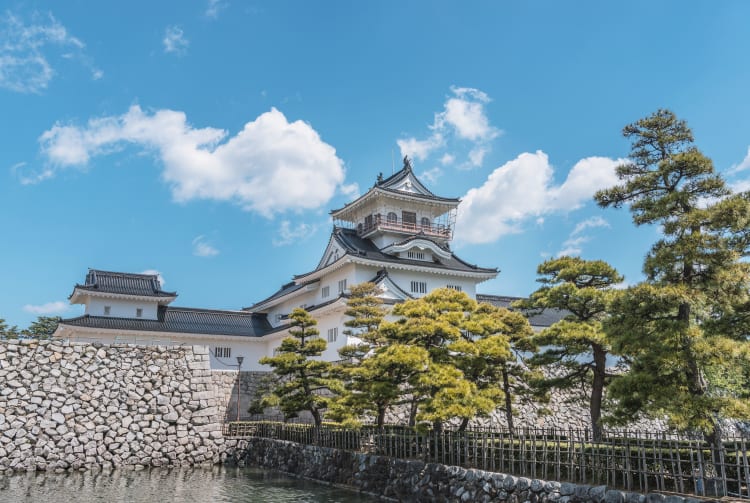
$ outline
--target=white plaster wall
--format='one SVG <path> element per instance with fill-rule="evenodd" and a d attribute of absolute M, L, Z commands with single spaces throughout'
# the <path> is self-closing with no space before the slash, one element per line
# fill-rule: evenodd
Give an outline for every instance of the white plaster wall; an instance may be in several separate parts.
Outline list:
<path fill-rule="evenodd" d="M 476 298 L 476 284 L 472 279 L 455 276 L 441 275 L 432 273 L 416 272 L 400 270 L 389 270 L 389 275 L 394 282 L 406 292 L 415 296 L 422 296 L 417 294 L 412 294 L 411 289 L 411 281 L 423 281 L 427 283 L 427 293 L 439 288 L 443 288 L 450 284 L 461 286 L 463 292 L 472 298 Z"/>
<path fill-rule="evenodd" d="M 157 319 L 158 302 L 133 301 L 121 299 L 111 299 L 92 297 L 88 297 L 88 301 L 86 305 L 85 313 L 94 316 L 105 316 L 104 309 L 105 305 L 111 307 L 109 316 L 113 317 L 132 318 L 136 318 L 136 308 L 143 308 L 142 319 Z"/>

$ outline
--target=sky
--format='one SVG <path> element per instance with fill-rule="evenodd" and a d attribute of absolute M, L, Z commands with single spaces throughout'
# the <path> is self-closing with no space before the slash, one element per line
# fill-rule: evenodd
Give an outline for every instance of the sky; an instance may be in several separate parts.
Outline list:
<path fill-rule="evenodd" d="M 524 296 L 537 288 L 535 268 L 544 260 L 564 254 L 607 260 L 625 275 L 625 285 L 642 281 L 642 258 L 658 236 L 659 228 L 634 226 L 626 209 L 599 209 L 591 199 L 596 190 L 617 184 L 613 168 L 626 159 L 630 148 L 621 128 L 664 107 L 672 110 L 693 128 L 697 145 L 736 190 L 750 189 L 750 1 L 707 2 L 676 0 L 616 2 L 584 1 L 391 1 L 347 2 L 200 0 L 151 2 L 9 1 L 0 9 L 0 282 L 0 318 L 23 329 L 39 315 L 73 317 L 83 312 L 66 301 L 75 284 L 83 281 L 88 268 L 161 274 L 165 289 L 179 293 L 174 305 L 236 310 L 268 296 L 293 276 L 315 268 L 333 227 L 328 213 L 368 190 L 381 172 L 386 176 L 400 168 L 403 155 L 411 156 L 416 174 L 437 195 L 462 198 L 452 248 L 465 261 L 502 270 L 496 279 L 479 285 L 481 293 Z"/>

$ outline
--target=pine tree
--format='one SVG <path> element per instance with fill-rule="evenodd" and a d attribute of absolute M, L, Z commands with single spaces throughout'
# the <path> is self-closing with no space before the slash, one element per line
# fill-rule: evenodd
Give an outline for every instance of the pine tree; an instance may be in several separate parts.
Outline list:
<path fill-rule="evenodd" d="M 381 292 L 380 287 L 373 283 L 365 282 L 351 287 L 345 315 L 351 317 L 344 324 L 349 329 L 344 331 L 345 336 L 360 338 L 360 343 L 345 346 L 339 350 L 339 354 L 346 359 L 354 360 L 354 364 L 370 351 L 385 344 L 378 330 L 380 325 L 387 313 L 387 309 L 383 307 L 383 300 L 378 296 Z"/>
<path fill-rule="evenodd" d="M 351 318 L 344 323 L 350 329 L 344 332 L 347 336 L 360 338 L 361 343 L 344 346 L 338 353 L 347 360 L 338 370 L 345 382 L 345 391 L 330 408 L 329 416 L 338 421 L 349 423 L 357 423 L 361 415 L 374 413 L 377 426 L 383 426 L 388 408 L 400 401 L 409 383 L 419 374 L 428 370 L 428 356 L 426 351 L 396 343 L 390 344 L 380 332 L 379 327 L 387 313 L 379 294 L 381 289 L 373 283 L 363 283 L 351 287 L 345 314 Z"/>
<path fill-rule="evenodd" d="M 24 336 L 29 337 L 43 339 L 49 339 L 55 331 L 62 317 L 57 316 L 52 317 L 44 316 L 39 316 L 36 320 L 29 325 L 29 327 L 21 332 Z"/>
<path fill-rule="evenodd" d="M 17 326 L 8 326 L 4 319 L 0 318 L 0 340 L 15 339 L 19 337 L 20 333 Z"/>
<path fill-rule="evenodd" d="M 272 367 L 280 381 L 270 395 L 266 395 L 261 402 L 262 407 L 278 406 L 286 417 L 295 417 L 300 411 L 309 411 L 317 427 L 322 424 L 323 412 L 332 400 L 332 396 L 341 391 L 341 382 L 334 376 L 332 363 L 317 359 L 327 347 L 326 341 L 318 337 L 317 322 L 305 309 L 295 308 L 290 315 L 291 325 L 289 332 L 291 336 L 283 340 L 275 356 L 261 358 L 260 363 Z"/>
<path fill-rule="evenodd" d="M 521 353 L 534 350 L 532 339 L 533 331 L 527 319 L 520 313 L 497 307 L 484 303 L 479 303 L 473 312 L 468 313 L 464 325 L 463 338 L 449 345 L 454 363 L 464 374 L 466 378 L 477 386 L 478 393 L 493 402 L 493 406 L 503 402 L 508 429 L 514 431 L 513 408 L 514 397 L 524 398 L 532 391 L 526 384 L 535 375 L 521 362 Z M 464 418 L 460 427 L 461 431 L 468 426 L 469 418 Z"/>
<path fill-rule="evenodd" d="M 630 372 L 609 387 L 611 395 L 617 399 L 613 418 L 625 420 L 637 412 L 668 415 L 674 426 L 686 429 L 701 429 L 714 443 L 720 439 L 719 417 L 750 417 L 748 400 L 733 393 L 716 392 L 709 378 L 735 366 L 746 370 L 750 364 L 746 324 L 740 332 L 727 326 L 726 321 L 748 309 L 748 263 L 739 259 L 747 255 L 750 213 L 747 194 L 731 194 L 723 180 L 714 170 L 712 162 L 695 147 L 693 135 L 686 123 L 667 110 L 659 111 L 624 128 L 623 135 L 632 141 L 631 160 L 616 169 L 621 185 L 598 192 L 595 197 L 600 206 L 617 208 L 628 205 L 636 225 L 656 224 L 661 227 L 664 236 L 652 246 L 644 262 L 645 283 L 628 289 L 612 306 L 612 317 L 605 325 L 615 351 L 625 355 L 630 363 Z"/>
<path fill-rule="evenodd" d="M 563 256 L 545 261 L 537 267 L 538 281 L 544 285 L 533 293 L 529 299 L 517 303 L 516 307 L 533 310 L 555 309 L 568 312 L 564 319 L 555 323 L 533 338 L 537 345 L 545 347 L 544 351 L 533 356 L 528 362 L 535 367 L 555 366 L 560 374 L 552 376 L 538 382 L 542 389 L 590 389 L 588 396 L 590 419 L 595 440 L 600 439 L 602 434 L 601 416 L 605 385 L 610 377 L 606 371 L 607 359 L 611 346 L 601 325 L 613 296 L 612 286 L 624 280 L 613 267 L 602 261 L 589 261 L 576 257 Z"/>

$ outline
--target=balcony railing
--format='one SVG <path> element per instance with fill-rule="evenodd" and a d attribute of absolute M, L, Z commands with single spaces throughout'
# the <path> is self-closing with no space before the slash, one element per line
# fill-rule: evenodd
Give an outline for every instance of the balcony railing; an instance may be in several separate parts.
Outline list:
<path fill-rule="evenodd" d="M 374 214 L 365 219 L 365 223 L 357 225 L 357 233 L 361 236 L 366 235 L 375 230 L 383 230 L 413 234 L 423 233 L 428 236 L 443 239 L 451 239 L 451 230 L 450 226 L 442 224 L 424 223 L 419 223 L 411 221 L 405 221 L 399 218 L 387 218 L 380 214 Z"/>

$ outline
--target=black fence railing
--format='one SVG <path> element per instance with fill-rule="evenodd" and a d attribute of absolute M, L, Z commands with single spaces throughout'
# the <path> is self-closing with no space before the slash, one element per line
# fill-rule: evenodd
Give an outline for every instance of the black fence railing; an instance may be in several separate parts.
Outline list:
<path fill-rule="evenodd" d="M 602 441 L 594 442 L 588 430 L 517 429 L 513 432 L 497 429 L 471 429 L 462 432 L 453 430 L 423 431 L 401 426 L 348 428 L 331 425 L 316 428 L 310 424 L 259 421 L 226 423 L 224 427 L 224 436 L 244 438 L 251 437 L 269 438 L 406 459 L 413 459 L 542 479 L 606 486 L 632 491 L 647 492 L 661 491 L 704 496 L 728 496 L 750 500 L 750 439 L 739 437 L 725 439 L 719 448 L 713 448 L 700 438 L 670 433 L 649 433 L 624 431 L 606 432 Z"/>

